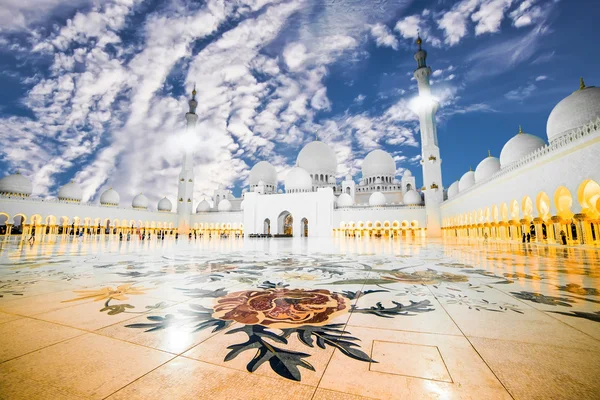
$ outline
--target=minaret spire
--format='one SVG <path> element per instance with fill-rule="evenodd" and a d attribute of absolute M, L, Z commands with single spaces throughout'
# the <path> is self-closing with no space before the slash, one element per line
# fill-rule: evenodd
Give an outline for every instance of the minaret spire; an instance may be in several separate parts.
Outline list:
<path fill-rule="evenodd" d="M 187 144 L 183 153 L 183 159 L 181 171 L 179 175 L 177 204 L 178 222 L 178 229 L 181 234 L 188 234 L 190 223 L 190 217 L 192 213 L 194 186 L 193 157 L 193 148 Z M 191 98 L 188 102 L 189 110 L 185 115 L 186 121 L 186 130 L 195 136 L 196 125 L 198 118 L 196 111 L 198 103 L 196 99 L 196 85 L 194 85 Z"/>
<path fill-rule="evenodd" d="M 440 205 L 443 200 L 443 192 L 440 151 L 438 145 L 436 120 L 435 115 L 440 104 L 431 96 L 430 77 L 432 70 L 427 64 L 427 53 L 422 47 L 422 40 L 419 33 L 416 42 L 418 49 L 414 56 L 418 68 L 414 72 L 414 76 L 417 81 L 419 94 L 415 111 L 418 115 L 420 123 L 421 145 L 422 149 L 421 160 L 423 171 L 423 185 L 425 189 L 425 203 L 427 222 L 427 237 L 441 237 L 441 214 Z"/>

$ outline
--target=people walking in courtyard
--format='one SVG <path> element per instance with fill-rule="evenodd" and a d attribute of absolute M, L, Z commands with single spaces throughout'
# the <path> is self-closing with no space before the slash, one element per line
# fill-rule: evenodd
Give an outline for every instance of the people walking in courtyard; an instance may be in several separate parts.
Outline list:
<path fill-rule="evenodd" d="M 525 243 L 526 241 L 526 235 L 524 232 L 522 235 L 522 242 Z"/>
<path fill-rule="evenodd" d="M 131 233 L 129 231 L 127 234 L 127 241 L 130 241 L 131 237 Z"/>
<path fill-rule="evenodd" d="M 560 235 L 562 242 L 563 245 L 567 245 L 567 239 L 566 234 L 564 230 L 561 230 L 560 233 Z"/>
<path fill-rule="evenodd" d="M 531 239 L 531 236 L 528 232 L 527 234 L 527 242 L 529 243 Z"/>
<path fill-rule="evenodd" d="M 32 246 L 35 242 L 35 227 L 33 227 L 32 230 L 31 235 L 29 239 L 29 242 Z"/>
<path fill-rule="evenodd" d="M 123 241 L 123 234 L 121 231 L 119 234 L 119 240 L 122 241 Z"/>
<path fill-rule="evenodd" d="M 488 234 L 486 233 L 484 233 L 484 243 L 487 243 L 488 241 Z"/>

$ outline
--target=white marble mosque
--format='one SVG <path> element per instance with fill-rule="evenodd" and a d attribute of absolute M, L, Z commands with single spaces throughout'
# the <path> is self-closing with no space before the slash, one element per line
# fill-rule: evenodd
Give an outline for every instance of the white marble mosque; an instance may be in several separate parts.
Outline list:
<path fill-rule="evenodd" d="M 490 155 L 446 189 L 443 184 L 441 150 L 438 145 L 435 115 L 439 105 L 431 95 L 429 79 L 431 68 L 426 64 L 427 52 L 422 49 L 419 37 L 414 75 L 419 91 L 414 108 L 420 119 L 423 187 L 416 187 L 415 178 L 408 169 L 401 177 L 396 177 L 396 165 L 389 153 L 378 149 L 368 153 L 362 164 L 362 177 L 357 181 L 351 175 L 339 180 L 336 155 L 327 143 L 318 140 L 308 143 L 298 154 L 295 166 L 288 172 L 284 182 L 285 191 L 279 189 L 276 170 L 268 161 L 260 161 L 250 170 L 248 187 L 238 199 L 227 188 L 219 187 L 209 201 L 194 198 L 194 176 L 193 154 L 186 152 L 180 174 L 176 206 L 167 197 L 159 201 L 155 210 L 150 207 L 148 199 L 141 193 L 134 198 L 130 207 L 124 207 L 116 190 L 109 189 L 100 195 L 99 204 L 82 204 L 82 191 L 75 181 L 60 188 L 56 200 L 32 198 L 32 185 L 26 176 L 17 173 L 0 179 L 0 222 L 3 234 L 17 233 L 27 238 L 33 230 L 37 236 L 78 232 L 111 235 L 136 231 L 210 235 L 235 235 L 272 234 L 317 237 L 345 236 L 424 237 L 472 237 L 514 241 L 529 240 L 540 242 L 574 244 L 600 244 L 600 88 L 585 85 L 582 78 L 579 88 L 557 104 L 548 117 L 546 139 L 520 130 L 501 149 L 499 158 Z M 194 88 L 186 118 L 188 130 L 195 130 L 197 120 Z"/>

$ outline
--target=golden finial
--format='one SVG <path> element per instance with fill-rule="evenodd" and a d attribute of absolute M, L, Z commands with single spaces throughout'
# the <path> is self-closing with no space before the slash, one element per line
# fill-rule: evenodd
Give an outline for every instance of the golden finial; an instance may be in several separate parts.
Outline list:
<path fill-rule="evenodd" d="M 194 83 L 193 91 L 192 92 L 192 96 L 195 97 L 196 93 L 197 95 L 196 88 L 196 83 Z"/>
<path fill-rule="evenodd" d="M 472 172 L 473 170 L 472 171 L 472 167 L 471 165 L 469 171 Z"/>
<path fill-rule="evenodd" d="M 579 90 L 582 90 L 586 88 L 583 77 L 580 77 L 580 86 Z"/>
<path fill-rule="evenodd" d="M 523 134 L 522 126 L 520 124 L 519 127 L 519 133 L 518 131 L 519 134 Z"/>
<path fill-rule="evenodd" d="M 420 34 L 418 31 L 418 36 L 416 42 L 417 46 L 418 44 L 419 50 L 421 50 L 422 38 L 421 40 Z"/>
<path fill-rule="evenodd" d="M 488 148 L 488 157 L 491 157 L 491 152 Z"/>

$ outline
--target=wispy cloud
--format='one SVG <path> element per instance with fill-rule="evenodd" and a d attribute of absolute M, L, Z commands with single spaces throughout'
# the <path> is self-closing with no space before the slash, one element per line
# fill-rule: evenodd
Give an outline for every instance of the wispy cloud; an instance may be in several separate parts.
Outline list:
<path fill-rule="evenodd" d="M 387 26 L 381 23 L 378 23 L 371 26 L 370 31 L 371 35 L 375 40 L 378 47 L 390 47 L 397 51 L 398 47 L 398 40 L 393 34 Z"/>

